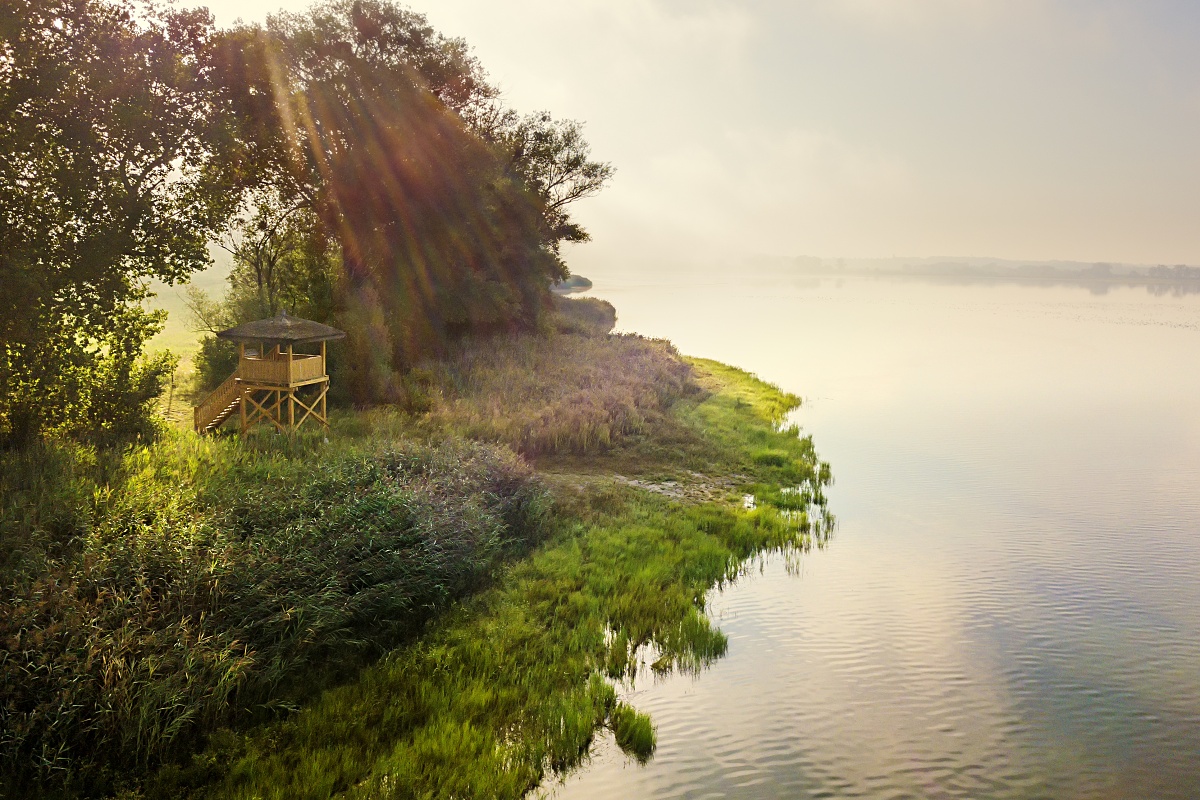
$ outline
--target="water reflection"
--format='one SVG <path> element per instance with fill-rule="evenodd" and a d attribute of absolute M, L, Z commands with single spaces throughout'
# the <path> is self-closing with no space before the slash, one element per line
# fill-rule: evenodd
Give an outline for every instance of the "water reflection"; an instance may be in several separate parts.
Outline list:
<path fill-rule="evenodd" d="M 591 763 L 556 790 L 559 797 L 1198 797 L 1200 791 L 1200 565 L 1200 414 L 1200 372 L 1189 367 L 1200 344 L 1200 296 L 1155 296 L 1143 288 L 1116 288 L 1101 297 L 1081 287 L 959 285 L 852 279 L 796 288 L 757 283 L 672 289 L 671 294 L 593 276 L 600 294 L 618 305 L 622 327 L 672 338 L 681 350 L 734 362 L 807 397 L 796 419 L 839 472 L 827 504 L 837 510 L 837 546 L 772 556 L 711 598 L 710 611 L 729 639 L 728 654 L 697 675 L 641 676 L 630 699 L 659 725 L 659 751 L 647 767 L 636 766 L 602 740 Z"/>

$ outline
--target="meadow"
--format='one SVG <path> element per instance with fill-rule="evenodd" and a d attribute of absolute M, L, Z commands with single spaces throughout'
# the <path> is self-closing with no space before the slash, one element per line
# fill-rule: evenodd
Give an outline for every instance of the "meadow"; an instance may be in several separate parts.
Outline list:
<path fill-rule="evenodd" d="M 411 410 L 339 411 L 330 430 L 287 438 L 261 432 L 205 438 L 170 430 L 154 443 L 115 454 L 58 442 L 0 458 L 0 563 L 6 588 L 0 609 L 0 677 L 5 687 L 0 752 L 9 793 L 141 797 L 322 797 L 521 796 L 545 778 L 580 763 L 597 728 L 608 725 L 633 758 L 651 758 L 655 737 L 652 721 L 619 700 L 617 688 L 640 670 L 697 669 L 724 652 L 726 642 L 703 613 L 704 595 L 763 549 L 804 547 L 830 530 L 821 488 L 831 478 L 807 439 L 779 424 L 798 400 L 729 366 L 681 357 L 665 342 L 609 333 L 614 312 L 598 300 L 559 300 L 554 322 L 539 332 L 464 341 L 447 358 L 413 370 Z M 680 500 L 678 486 L 704 487 L 705 501 Z M 744 493 L 756 495 L 757 509 L 741 508 Z"/>

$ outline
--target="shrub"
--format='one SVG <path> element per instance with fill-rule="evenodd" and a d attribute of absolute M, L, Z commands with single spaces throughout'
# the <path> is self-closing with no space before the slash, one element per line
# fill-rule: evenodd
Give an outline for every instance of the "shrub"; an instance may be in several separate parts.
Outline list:
<path fill-rule="evenodd" d="M 316 461 L 181 435 L 126 457 L 122 482 L 110 492 L 94 482 L 89 495 L 77 475 L 87 467 L 58 461 L 47 467 L 56 476 L 76 476 L 51 493 L 30 492 L 3 505 L 7 561 L 19 562 L 20 548 L 8 545 L 22 536 L 49 554 L 67 538 L 76 542 L 74 554 L 44 558 L 41 573 L 28 575 L 0 595 L 0 686 L 0 771 L 25 787 L 67 784 L 102 793 L 122 770 L 141 770 L 192 749 L 206 730 L 271 709 L 312 691 L 412 632 L 432 613 L 485 581 L 498 560 L 538 539 L 544 514 L 543 492 L 526 465 L 505 451 L 451 440 L 434 446 L 403 443 L 330 453 Z M 58 516 L 45 504 L 61 501 L 69 510 Z M 5 464 L 6 477 L 19 465 Z"/>
<path fill-rule="evenodd" d="M 235 343 L 212 336 L 204 336 L 200 341 L 199 348 L 193 359 L 195 387 L 197 392 L 202 395 L 213 390 L 226 380 L 238 367 L 239 363 L 238 349 Z"/>

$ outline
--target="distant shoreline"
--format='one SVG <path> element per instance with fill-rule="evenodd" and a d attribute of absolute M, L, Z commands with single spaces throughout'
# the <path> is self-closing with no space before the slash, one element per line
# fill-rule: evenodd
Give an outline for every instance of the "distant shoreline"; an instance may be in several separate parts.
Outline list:
<path fill-rule="evenodd" d="M 1037 271 L 1018 268 L 1003 268 L 994 270 L 966 267 L 959 269 L 932 269 L 926 268 L 896 269 L 842 268 L 831 267 L 827 268 L 804 268 L 792 270 L 791 275 L 810 277 L 848 277 L 918 279 L 933 280 L 944 283 L 1005 283 L 1019 285 L 1062 285 L 1099 288 L 1122 287 L 1143 287 L 1155 294 L 1177 293 L 1184 294 L 1200 293 L 1200 275 L 1154 275 L 1130 273 L 1122 274 L 1098 274 L 1086 271 L 1071 270 Z"/>

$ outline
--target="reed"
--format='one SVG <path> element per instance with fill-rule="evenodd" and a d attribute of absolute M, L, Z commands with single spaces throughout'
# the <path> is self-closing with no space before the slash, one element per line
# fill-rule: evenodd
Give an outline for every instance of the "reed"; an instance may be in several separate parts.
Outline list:
<path fill-rule="evenodd" d="M 5 538 L 41 542 L 39 570 L 30 547 L 11 566 L 12 586 L 0 598 L 0 679 L 5 687 L 0 725 L 0 766 L 12 787 L 64 787 L 97 794 L 116 786 L 121 774 L 140 771 L 192 751 L 208 731 L 297 703 L 419 629 L 423 620 L 487 580 L 493 566 L 539 540 L 546 510 L 545 494 L 527 466 L 505 451 L 453 440 L 434 446 L 398 443 L 330 449 L 316 462 L 279 453 L 179 435 L 124 457 L 118 483 L 87 484 L 88 465 L 60 451 L 45 469 L 76 479 L 52 499 L 63 506 L 58 514 L 31 513 L 44 502 L 5 493 Z"/>
<path fill-rule="evenodd" d="M 634 758 L 648 758 L 656 741 L 652 722 L 618 701 L 615 686 L 632 679 L 652 651 L 656 670 L 701 670 L 729 646 L 703 613 L 706 591 L 741 574 L 747 559 L 764 550 L 805 547 L 829 533 L 822 489 L 832 478 L 808 439 L 779 426 L 797 399 L 725 365 L 679 357 L 668 343 L 610 334 L 611 306 L 561 300 L 559 321 L 543 332 L 462 343 L 449 359 L 409 377 L 429 401 L 421 413 L 391 409 L 338 413 L 329 433 L 216 439 L 173 433 L 155 445 L 112 454 L 49 441 L 35 451 L 0 453 L 0 772 L 0 795 L 250 798 L 481 796 L 518 798 L 550 772 L 564 773 L 580 761 L 596 731 L 607 724 Z M 658 481 L 723 480 L 729 492 L 754 492 L 759 507 L 749 511 L 719 502 L 684 503 L 623 483 L 617 473 Z"/>
<path fill-rule="evenodd" d="M 666 423 L 670 406 L 696 388 L 690 379 L 690 371 L 669 342 L 632 335 L 605 335 L 611 324 L 611 305 L 592 300 L 560 300 L 556 326 L 547 332 L 470 340 L 459 343 L 444 360 L 424 366 L 434 395 L 425 424 L 439 430 L 452 430 L 469 438 L 502 443 L 533 459 L 550 454 L 592 455 L 613 448 L 631 436 L 645 435 Z"/>

